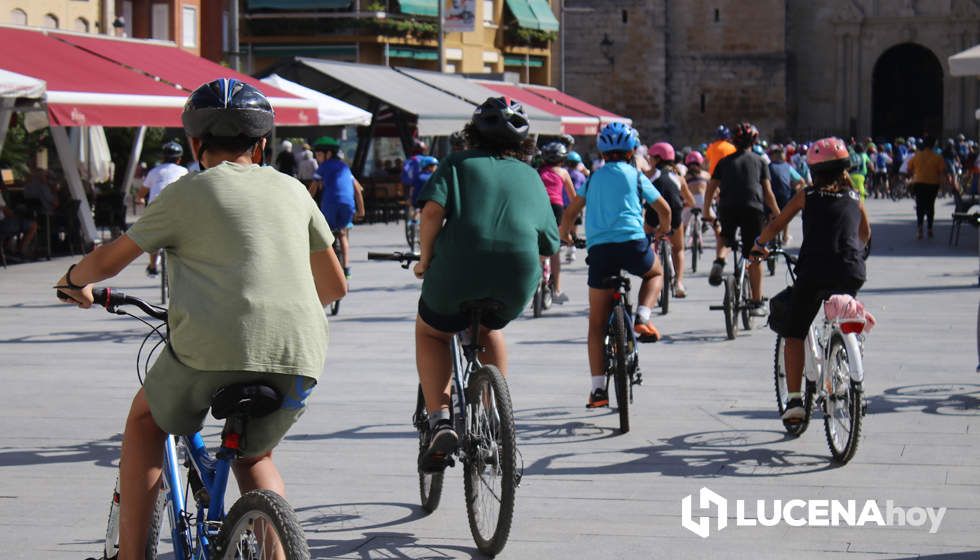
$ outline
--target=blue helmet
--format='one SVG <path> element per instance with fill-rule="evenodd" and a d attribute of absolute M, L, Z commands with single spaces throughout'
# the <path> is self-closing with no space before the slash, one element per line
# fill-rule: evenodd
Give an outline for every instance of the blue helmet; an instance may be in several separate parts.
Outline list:
<path fill-rule="evenodd" d="M 570 151 L 566 157 L 566 161 L 568 162 L 577 164 L 583 161 L 580 155 L 575 151 Z"/>
<path fill-rule="evenodd" d="M 762 156 L 765 152 L 764 148 L 759 144 L 755 144 L 752 148 L 752 151 L 758 155 Z"/>
<path fill-rule="evenodd" d="M 627 125 L 621 122 L 612 122 L 604 127 L 600 133 L 597 142 L 598 148 L 600 152 L 620 151 L 624 152 L 633 151 L 639 143 L 638 135 L 634 129 Z"/>
<path fill-rule="evenodd" d="M 731 133 L 727 126 L 722 124 L 717 127 L 715 135 L 715 139 L 720 139 L 722 140 L 731 138 Z"/>
<path fill-rule="evenodd" d="M 438 165 L 439 162 L 437 158 L 430 156 L 422 156 L 419 162 L 419 166 L 423 169 L 432 165 Z"/>

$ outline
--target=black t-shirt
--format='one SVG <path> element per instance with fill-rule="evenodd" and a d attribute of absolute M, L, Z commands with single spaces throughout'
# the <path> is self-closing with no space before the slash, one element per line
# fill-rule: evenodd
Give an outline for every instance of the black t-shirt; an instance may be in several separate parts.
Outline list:
<path fill-rule="evenodd" d="M 859 236 L 859 230 L 862 218 L 860 208 L 859 195 L 851 189 L 840 191 L 825 191 L 811 187 L 804 190 L 806 198 L 802 214 L 803 230 L 803 240 L 800 250 L 797 271 L 798 277 L 826 283 L 834 283 L 850 280 L 864 281 L 866 277 L 865 263 L 863 258 L 864 248 Z"/>
<path fill-rule="evenodd" d="M 281 151 L 276 160 L 276 166 L 279 171 L 287 175 L 296 176 L 296 162 L 292 153 L 287 151 Z"/>
<path fill-rule="evenodd" d="M 720 191 L 719 208 L 729 208 L 733 209 L 752 208 L 762 213 L 765 209 L 762 181 L 770 179 L 768 167 L 762 159 L 750 150 L 742 150 L 725 157 L 716 166 L 712 178 L 720 181 Z"/>

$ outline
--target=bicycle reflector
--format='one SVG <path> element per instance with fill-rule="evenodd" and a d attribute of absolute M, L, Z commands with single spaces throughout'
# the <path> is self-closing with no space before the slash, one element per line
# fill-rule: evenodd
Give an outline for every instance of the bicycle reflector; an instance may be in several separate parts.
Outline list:
<path fill-rule="evenodd" d="M 850 321 L 848 322 L 841 322 L 839 325 L 841 331 L 845 334 L 861 334 L 865 327 L 866 323 L 861 321 Z"/>

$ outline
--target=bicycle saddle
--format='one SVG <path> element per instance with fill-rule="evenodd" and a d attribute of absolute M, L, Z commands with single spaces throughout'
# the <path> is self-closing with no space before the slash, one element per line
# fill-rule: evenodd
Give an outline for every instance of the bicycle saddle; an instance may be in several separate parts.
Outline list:
<path fill-rule="evenodd" d="M 462 302 L 460 310 L 463 315 L 469 315 L 474 312 L 485 313 L 495 313 L 501 311 L 504 306 L 502 302 L 489 298 L 481 299 Z"/>
<path fill-rule="evenodd" d="M 622 285 L 625 280 L 624 276 L 617 275 L 609 276 L 602 279 L 601 284 L 604 289 L 618 289 Z"/>
<path fill-rule="evenodd" d="M 280 393 L 271 386 L 259 383 L 242 383 L 222 387 L 215 392 L 211 399 L 211 412 L 215 419 L 223 419 L 234 416 L 242 416 L 252 418 L 258 418 L 263 417 L 279 409 L 283 399 Z"/>

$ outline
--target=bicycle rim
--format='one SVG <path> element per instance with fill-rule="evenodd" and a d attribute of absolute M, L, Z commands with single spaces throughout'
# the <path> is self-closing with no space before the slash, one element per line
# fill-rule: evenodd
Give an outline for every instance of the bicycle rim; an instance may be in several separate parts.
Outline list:
<path fill-rule="evenodd" d="M 246 493 L 233 505 L 226 518 L 217 539 L 218 558 L 240 560 L 262 560 L 276 558 L 284 558 L 288 560 L 308 560 L 310 556 L 304 533 L 293 510 L 282 497 L 268 490 L 257 490 Z"/>
<path fill-rule="evenodd" d="M 610 342 L 614 345 L 613 354 L 614 358 L 613 371 L 614 388 L 619 416 L 620 428 L 621 433 L 627 433 L 630 429 L 629 409 L 630 403 L 629 399 L 630 385 L 627 373 L 626 354 L 626 322 L 622 305 L 616 305 L 613 311 L 614 315 Z"/>
<path fill-rule="evenodd" d="M 482 553 L 493 556 L 504 548 L 510 531 L 515 503 L 517 479 L 516 466 L 516 437 L 511 400 L 505 379 L 495 366 L 483 366 L 472 375 L 467 388 L 468 398 L 467 410 L 468 424 L 465 440 L 464 473 L 464 488 L 469 525 L 475 542 Z"/>
<path fill-rule="evenodd" d="M 827 442 L 835 462 L 846 463 L 855 455 L 860 434 L 861 424 L 862 390 L 860 385 L 851 380 L 846 346 L 840 336 L 834 335 L 831 340 L 826 367 L 825 379 L 829 379 L 825 401 L 825 411 L 824 420 Z"/>

